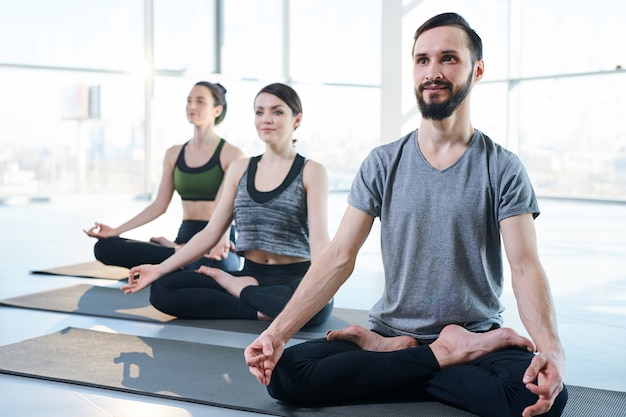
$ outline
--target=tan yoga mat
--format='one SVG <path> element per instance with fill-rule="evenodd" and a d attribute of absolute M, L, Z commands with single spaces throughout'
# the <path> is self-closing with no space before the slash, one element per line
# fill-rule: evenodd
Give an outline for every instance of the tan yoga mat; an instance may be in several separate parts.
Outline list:
<path fill-rule="evenodd" d="M 245 320 L 183 320 L 163 313 L 152 307 L 149 301 L 149 289 L 130 295 L 125 295 L 119 288 L 96 286 L 85 284 L 76 285 L 0 300 L 0 305 L 57 312 L 159 323 L 164 323 L 218 330 L 257 334 L 261 333 L 269 325 L 269 321 Z M 325 337 L 326 330 L 342 328 L 349 324 L 360 324 L 368 327 L 368 312 L 364 310 L 334 308 L 331 317 L 323 324 L 302 329 L 295 337 L 302 339 L 311 339 Z"/>
<path fill-rule="evenodd" d="M 88 262 L 30 271 L 34 274 L 51 275 L 72 276 L 86 278 L 94 278 L 116 280 L 122 280 L 127 278 L 129 269 L 122 267 L 106 265 L 98 261 Z"/>

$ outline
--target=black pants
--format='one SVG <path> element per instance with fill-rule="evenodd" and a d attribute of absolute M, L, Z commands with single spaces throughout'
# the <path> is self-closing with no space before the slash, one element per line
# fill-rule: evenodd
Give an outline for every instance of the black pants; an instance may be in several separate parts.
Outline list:
<path fill-rule="evenodd" d="M 99 240 L 94 247 L 94 252 L 96 259 L 105 264 L 130 268 L 143 264 L 156 264 L 160 263 L 175 253 L 174 248 L 165 247 L 152 243 L 117 237 L 113 237 Z M 221 261 L 209 259 L 203 257 L 186 266 L 185 269 L 197 269 L 201 264 L 229 271 L 240 270 L 240 257 L 230 252 L 228 257 Z M 195 220 L 184 220 L 179 229 L 175 243 L 180 244 L 186 243 L 197 233 L 205 227 L 208 222 Z M 235 241 L 235 235 L 234 228 L 231 228 L 231 240 Z"/>
<path fill-rule="evenodd" d="M 252 276 L 259 282 L 259 286 L 250 286 L 242 290 L 239 299 L 231 295 L 211 278 L 205 275 L 189 270 L 178 271 L 165 275 L 153 283 L 150 290 L 150 301 L 153 306 L 164 313 L 185 319 L 240 319 L 257 320 L 257 311 L 273 318 L 279 314 L 290 299 L 310 265 L 310 262 L 282 265 L 264 265 L 245 260 L 243 270 L 229 273 L 235 276 Z M 332 301 L 310 320 L 306 326 L 322 324 L 332 313 Z"/>
<path fill-rule="evenodd" d="M 305 406 L 339 403 L 349 401 L 386 401 L 403 399 L 439 401 L 482 416 L 504 417 L 509 416 L 520 417 L 523 409 L 537 401 L 537 396 L 528 391 L 522 383 L 522 377 L 532 358 L 532 354 L 520 349 L 508 348 L 486 355 L 467 364 L 451 367 L 441 370 L 430 348 L 426 345 L 404 350 L 382 353 L 362 350 L 356 344 L 346 341 L 327 342 L 324 338 L 299 344 L 286 349 L 276 368 L 273 372 L 268 391 L 272 397 L 283 401 Z M 567 392 L 565 388 L 558 397 L 550 412 L 546 416 L 560 416 L 567 402 Z"/>

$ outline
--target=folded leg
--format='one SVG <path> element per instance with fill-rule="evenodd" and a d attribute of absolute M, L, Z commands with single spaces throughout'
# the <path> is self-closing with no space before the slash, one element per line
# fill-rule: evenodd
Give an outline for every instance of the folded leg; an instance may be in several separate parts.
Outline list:
<path fill-rule="evenodd" d="M 167 314 L 186 319 L 240 319 L 257 320 L 257 310 L 229 294 L 210 277 L 191 271 L 186 270 L 170 273 L 160 278 L 151 285 L 150 294 L 150 302 L 157 309 Z"/>
<path fill-rule="evenodd" d="M 522 382 L 523 375 L 530 363 L 533 354 L 524 350 L 515 348 L 508 348 L 493 352 L 472 361 L 467 364 L 449 367 L 438 372 L 428 381 L 427 392 L 439 400 L 482 416 L 504 417 L 509 416 L 521 416 L 524 409 L 537 401 L 537 396 L 529 391 Z M 545 416 L 560 416 L 567 400 L 567 392 L 564 388 L 550 412 Z"/>
<path fill-rule="evenodd" d="M 355 343 L 343 340 L 331 341 L 320 339 L 302 343 L 286 349 L 272 375 L 268 391 L 272 397 L 288 402 L 304 405 L 321 404 L 353 400 L 373 394 L 377 395 L 396 387 L 422 384 L 433 376 L 440 368 L 432 352 L 427 345 L 394 352 L 376 352 L 363 350 Z"/>

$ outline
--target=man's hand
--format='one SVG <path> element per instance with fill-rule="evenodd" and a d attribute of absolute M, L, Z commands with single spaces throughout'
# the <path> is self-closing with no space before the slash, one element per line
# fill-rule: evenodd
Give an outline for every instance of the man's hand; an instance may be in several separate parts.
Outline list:
<path fill-rule="evenodd" d="M 256 340 L 246 348 L 244 353 L 245 359 L 251 373 L 257 378 L 259 382 L 266 386 L 270 383 L 272 373 L 278 361 L 284 352 L 285 344 L 278 336 L 266 330 L 258 336 Z"/>
<path fill-rule="evenodd" d="M 123 290 L 125 294 L 134 293 L 138 292 L 147 287 L 153 282 L 157 280 L 161 275 L 158 271 L 156 265 L 140 265 L 132 268 L 129 272 L 128 284 L 121 286 L 121 290 Z"/>
<path fill-rule="evenodd" d="M 562 355 L 555 352 L 548 351 L 537 354 L 531 362 L 524 375 L 523 380 L 528 390 L 539 396 L 538 401 L 525 409 L 522 415 L 524 417 L 530 417 L 540 415 L 549 411 L 558 395 L 563 389 L 563 373 L 564 361 Z"/>

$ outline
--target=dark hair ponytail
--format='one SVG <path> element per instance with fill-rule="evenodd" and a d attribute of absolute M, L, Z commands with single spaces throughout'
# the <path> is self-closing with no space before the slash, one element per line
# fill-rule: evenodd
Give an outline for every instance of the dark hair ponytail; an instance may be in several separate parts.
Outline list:
<path fill-rule="evenodd" d="M 195 86 L 203 86 L 209 89 L 214 99 L 215 105 L 219 105 L 222 106 L 222 112 L 216 117 L 214 121 L 215 125 L 219 125 L 224 119 L 226 115 L 227 111 L 227 104 L 225 95 L 228 90 L 219 83 L 211 83 L 207 81 L 200 81 L 195 84 Z"/>

